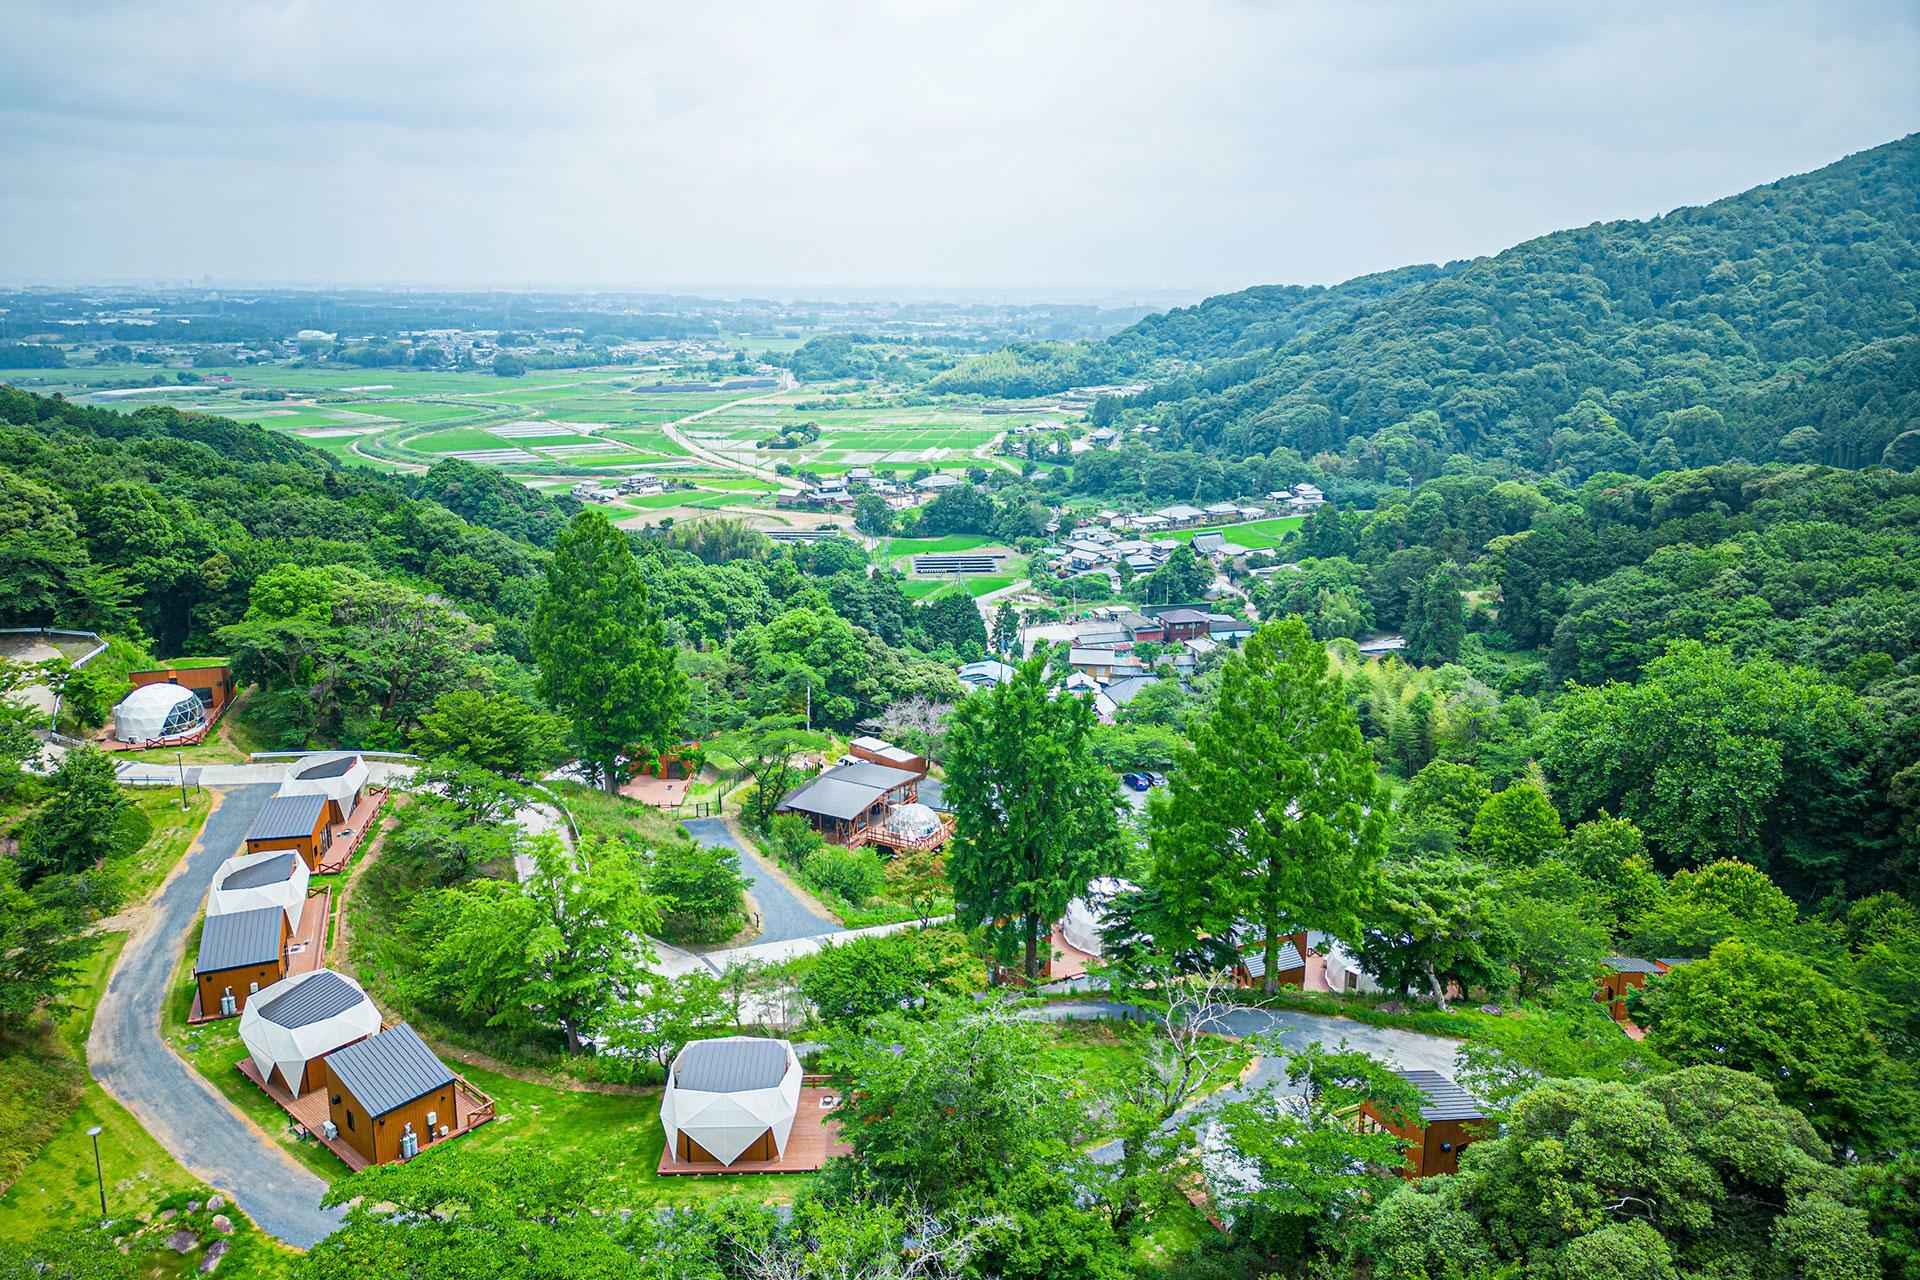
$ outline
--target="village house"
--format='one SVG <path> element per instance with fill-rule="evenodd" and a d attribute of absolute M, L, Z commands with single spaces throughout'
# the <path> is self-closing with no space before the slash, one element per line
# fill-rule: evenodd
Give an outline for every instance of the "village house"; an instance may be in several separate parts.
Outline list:
<path fill-rule="evenodd" d="M 855 739 L 849 755 L 811 780 L 787 792 L 775 807 L 775 813 L 801 815 L 825 840 L 850 847 L 873 845 L 896 850 L 939 848 L 952 832 L 952 823 L 919 801 L 918 789 L 928 772 L 924 758 L 876 738 Z"/>

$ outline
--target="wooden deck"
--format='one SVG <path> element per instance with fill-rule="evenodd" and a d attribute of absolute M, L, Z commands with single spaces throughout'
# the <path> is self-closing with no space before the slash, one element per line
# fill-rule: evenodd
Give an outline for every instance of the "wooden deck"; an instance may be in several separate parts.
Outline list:
<path fill-rule="evenodd" d="M 315 868 L 315 874 L 335 874 L 345 870 L 354 854 L 375 824 L 379 813 L 389 794 L 389 789 L 369 785 L 365 790 L 362 799 L 343 825 L 334 829 L 334 837 L 330 846 L 321 856 Z"/>
<path fill-rule="evenodd" d="M 332 891 L 329 886 L 309 894 L 302 909 L 300 929 L 289 939 L 286 951 L 286 977 L 302 974 L 322 967 L 325 959 L 327 928 L 330 918 Z M 197 984 L 188 1020 L 190 1026 L 220 1019 L 220 1014 L 206 1015 L 202 1008 Z"/>
<path fill-rule="evenodd" d="M 803 1087 L 785 1154 L 775 1160 L 742 1160 L 730 1165 L 707 1162 L 688 1162 L 677 1159 L 670 1147 L 664 1148 L 656 1171 L 662 1175 L 734 1175 L 814 1172 L 822 1168 L 829 1157 L 850 1154 L 851 1146 L 839 1138 L 835 1110 L 821 1106 L 823 1098 L 839 1098 L 838 1089 Z"/>
<path fill-rule="evenodd" d="M 364 1169 L 369 1163 L 361 1153 L 341 1139 L 324 1137 L 324 1126 L 328 1118 L 328 1107 L 325 1089 L 311 1089 L 296 1099 L 276 1080 L 264 1081 L 249 1056 L 238 1064 L 241 1072 L 289 1114 L 295 1133 L 301 1137 L 311 1137 L 332 1152 L 354 1173 Z M 440 1143 L 458 1137 L 494 1118 L 495 1108 L 493 1100 L 460 1077 L 456 1077 L 455 1097 L 458 1123 Z"/>

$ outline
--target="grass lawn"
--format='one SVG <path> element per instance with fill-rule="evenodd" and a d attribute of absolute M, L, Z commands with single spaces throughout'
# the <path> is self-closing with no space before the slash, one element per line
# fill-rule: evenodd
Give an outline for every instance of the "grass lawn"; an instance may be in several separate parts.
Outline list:
<path fill-rule="evenodd" d="M 1189 543 L 1199 533 L 1220 532 L 1227 541 L 1253 550 L 1271 549 L 1280 546 L 1289 534 L 1305 521 L 1305 516 L 1287 516 L 1236 524 L 1177 531 L 1155 536 Z"/>
<path fill-rule="evenodd" d="M 968 552 L 994 545 L 994 539 L 984 535 L 947 535 L 942 537 L 924 538 L 897 537 L 885 540 L 881 550 L 882 557 L 890 561 L 914 555 Z"/>
<path fill-rule="evenodd" d="M 187 791 L 188 807 L 183 811 L 177 788 L 135 790 L 128 795 L 150 831 L 143 844 L 129 856 L 112 858 L 111 866 L 125 878 L 129 901 L 141 901 L 162 882 L 200 832 L 212 805 L 209 793 L 199 788 Z"/>
<path fill-rule="evenodd" d="M 98 1194 L 90 1127 L 101 1126 L 99 1149 L 110 1215 L 126 1219 L 167 1206 L 184 1211 L 187 1198 L 205 1200 L 208 1190 L 147 1133 L 136 1119 L 89 1079 L 77 1098 L 58 1109 L 65 1115 L 0 1198 L 0 1240 L 21 1243 L 41 1233 L 92 1225 L 98 1218 Z M 55 1038 L 67 1070 L 84 1080 L 85 1044 L 100 997 L 127 937 L 122 933 L 106 934 L 102 946 L 89 958 L 73 1000 L 74 1007 L 54 1025 Z M 255 1228 L 246 1216 L 228 1211 L 235 1224 L 231 1250 L 220 1265 L 219 1274 L 246 1277 L 284 1276 L 293 1255 Z M 142 1275 L 168 1278 L 194 1274 L 204 1253 L 197 1248 L 184 1256 L 161 1252 Z M 0 1057 L 0 1081 L 7 1081 L 7 1059 Z"/>
<path fill-rule="evenodd" d="M 419 453 L 447 453 L 521 448 L 520 442 L 496 436 L 486 431 L 474 428 L 454 427 L 415 436 L 404 441 L 404 448 Z"/>

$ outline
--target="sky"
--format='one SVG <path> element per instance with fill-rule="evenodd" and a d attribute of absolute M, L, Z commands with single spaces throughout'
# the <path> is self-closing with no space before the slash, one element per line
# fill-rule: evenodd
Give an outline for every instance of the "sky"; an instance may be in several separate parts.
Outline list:
<path fill-rule="evenodd" d="M 5 0 L 0 16 L 0 275 L 5 283 L 219 282 L 899 294 L 957 290 L 1010 299 L 1200 293 L 1264 283 L 1329 283 L 1371 270 L 1485 254 L 1550 230 L 1699 204 L 1920 130 L 1920 5 L 1908 0 L 1555 3 L 1283 3 L 1098 0 L 649 3 L 169 0 L 168 4 Z"/>

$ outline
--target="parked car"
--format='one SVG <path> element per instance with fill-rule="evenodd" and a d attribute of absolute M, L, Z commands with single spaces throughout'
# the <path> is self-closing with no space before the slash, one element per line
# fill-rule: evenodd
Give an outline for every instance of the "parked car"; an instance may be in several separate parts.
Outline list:
<path fill-rule="evenodd" d="M 1135 772 L 1129 772 L 1122 775 L 1122 782 L 1134 791 L 1147 791 L 1153 784 L 1151 778 L 1147 774 Z"/>
<path fill-rule="evenodd" d="M 1165 774 L 1157 771 L 1150 771 L 1145 774 L 1150 786 L 1165 786 L 1168 780 Z"/>

